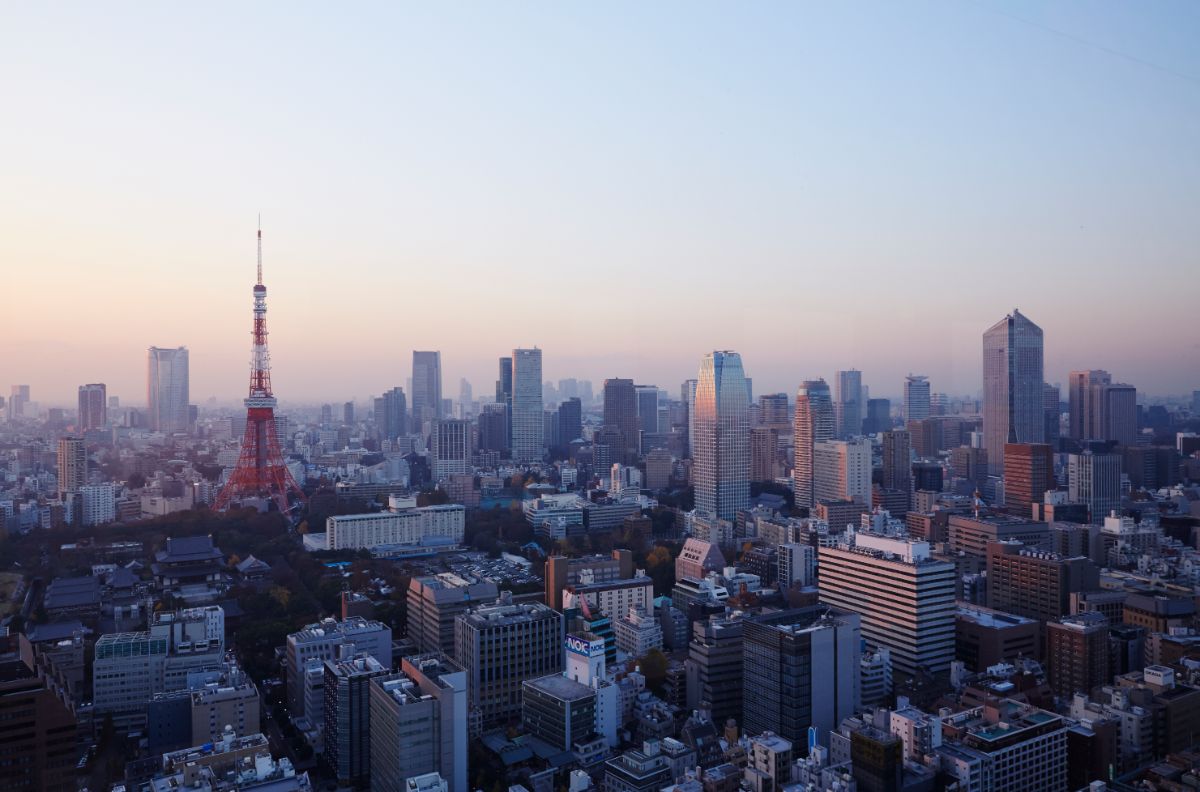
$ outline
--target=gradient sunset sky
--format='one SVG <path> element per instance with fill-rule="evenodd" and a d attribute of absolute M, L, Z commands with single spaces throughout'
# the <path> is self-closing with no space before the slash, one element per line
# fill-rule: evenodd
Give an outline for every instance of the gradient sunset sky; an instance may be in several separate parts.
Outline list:
<path fill-rule="evenodd" d="M 36 402 L 70 404 L 79 383 L 102 381 L 127 404 L 144 402 L 147 346 L 189 346 L 193 401 L 239 399 L 246 390 L 256 215 L 263 214 L 274 383 L 282 402 L 360 399 L 406 382 L 413 349 L 441 349 L 447 397 L 465 375 L 480 395 L 491 392 L 497 357 L 516 346 L 542 346 L 545 378 L 626 376 L 677 391 L 711 349 L 739 350 L 757 393 L 794 390 L 801 380 L 857 366 L 874 396 L 896 395 L 906 372 L 928 374 L 936 391 L 973 394 L 979 389 L 981 332 L 1016 306 L 1046 330 L 1046 380 L 1063 381 L 1071 368 L 1102 368 L 1154 395 L 1200 389 L 1200 2 L 917 2 L 602 3 L 8 3 L 0 16 L 0 387 L 28 382 Z"/>

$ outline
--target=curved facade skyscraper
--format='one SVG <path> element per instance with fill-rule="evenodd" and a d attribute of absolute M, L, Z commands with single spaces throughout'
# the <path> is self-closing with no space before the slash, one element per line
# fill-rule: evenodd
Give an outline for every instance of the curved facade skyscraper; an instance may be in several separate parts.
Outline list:
<path fill-rule="evenodd" d="M 1004 447 L 1006 443 L 1043 443 L 1045 439 L 1043 396 L 1044 375 L 1043 362 L 1044 346 L 1042 329 L 1016 310 L 983 333 L 983 432 L 990 474 L 1002 476 L 1004 469 Z"/>
<path fill-rule="evenodd" d="M 793 489 L 796 506 L 813 507 L 813 464 L 814 444 L 833 439 L 835 431 L 834 409 L 829 387 L 823 378 L 802 383 L 797 393 L 794 422 L 794 454 Z"/>
<path fill-rule="evenodd" d="M 704 357 L 701 364 L 695 393 L 693 425 L 695 434 L 692 445 L 695 483 L 695 507 L 698 512 L 728 520 L 735 519 L 737 511 L 749 508 L 750 492 L 750 434 L 746 379 L 740 354 L 730 351 L 716 351 Z"/>

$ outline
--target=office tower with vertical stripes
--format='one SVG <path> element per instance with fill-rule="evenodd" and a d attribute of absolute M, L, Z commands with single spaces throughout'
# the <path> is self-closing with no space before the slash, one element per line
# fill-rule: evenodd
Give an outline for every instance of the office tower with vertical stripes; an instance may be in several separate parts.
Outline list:
<path fill-rule="evenodd" d="M 1043 329 L 1015 310 L 983 333 L 983 418 L 984 442 L 992 475 L 1002 475 L 1004 470 L 1004 448 L 1007 443 L 1043 443 L 1044 436 L 1043 388 L 1044 384 L 1043 351 Z"/>
<path fill-rule="evenodd" d="M 813 491 L 813 480 L 814 468 L 813 457 L 815 444 L 833 438 L 835 430 L 834 410 L 829 388 L 823 378 L 804 382 L 797 391 L 794 420 L 794 447 L 793 488 L 796 506 L 809 507 L 814 506 Z"/>
<path fill-rule="evenodd" d="M 863 408 L 863 390 L 860 370 L 852 369 L 836 372 L 835 385 L 835 412 L 837 437 L 844 439 L 862 434 Z"/>
<path fill-rule="evenodd" d="M 147 399 L 148 408 L 147 423 L 150 430 L 167 434 L 188 431 L 189 425 L 188 407 L 189 403 L 189 354 L 187 348 L 182 346 L 177 348 L 150 347 L 148 351 Z"/>
<path fill-rule="evenodd" d="M 745 377 L 740 354 L 729 351 L 714 351 L 703 359 L 700 368 L 695 399 L 695 438 L 693 447 L 696 511 L 727 520 L 734 520 L 738 511 L 749 507 L 750 458 L 748 402 L 746 396 Z"/>
<path fill-rule="evenodd" d="M 541 461 L 544 451 L 544 431 L 545 421 L 542 396 L 542 352 L 539 348 L 513 350 L 512 445 L 513 458 L 518 461 L 529 462 Z"/>

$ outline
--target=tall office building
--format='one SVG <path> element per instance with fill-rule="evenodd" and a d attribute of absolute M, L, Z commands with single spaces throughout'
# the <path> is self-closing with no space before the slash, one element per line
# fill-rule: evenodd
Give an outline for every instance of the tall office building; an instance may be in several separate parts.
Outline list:
<path fill-rule="evenodd" d="M 870 645 L 889 648 L 894 669 L 908 675 L 916 674 L 919 669 L 934 674 L 948 671 L 955 652 L 955 568 L 953 563 L 933 560 L 929 543 L 863 532 L 834 546 L 819 548 L 819 596 L 821 602 L 861 615 L 863 639 Z"/>
<path fill-rule="evenodd" d="M 418 429 L 424 421 L 436 419 L 442 415 L 442 380 L 440 351 L 414 351 L 412 355 L 412 373 L 411 404 L 414 423 Z"/>
<path fill-rule="evenodd" d="M 891 404 L 889 399 L 868 399 L 866 405 L 866 412 L 863 423 L 863 434 L 876 434 L 893 428 L 890 414 Z"/>
<path fill-rule="evenodd" d="M 404 657 L 401 672 L 375 677 L 370 681 L 370 764 L 372 789 L 403 790 L 407 779 L 427 773 L 437 773 L 446 781 L 446 792 L 464 792 L 468 789 L 467 766 L 468 739 L 467 732 L 468 708 L 465 673 L 447 657 L 439 653 Z"/>
<path fill-rule="evenodd" d="M 1043 387 L 1044 431 L 1044 441 L 1055 451 L 1059 450 L 1061 409 L 1060 392 L 1057 386 L 1045 383 Z"/>
<path fill-rule="evenodd" d="M 1067 557 L 1051 552 L 1036 549 L 1016 540 L 988 541 L 986 558 L 987 584 L 987 606 L 996 610 L 1046 622 L 1057 620 L 1070 613 L 1072 593 L 1096 590 L 1099 586 L 1099 570 L 1087 557 Z"/>
<path fill-rule="evenodd" d="M 513 377 L 513 362 L 511 357 L 499 357 L 498 378 L 496 382 L 496 391 L 495 402 L 504 406 L 506 423 L 505 432 L 505 449 L 511 449 L 512 439 L 511 429 L 512 409 Z"/>
<path fill-rule="evenodd" d="M 795 405 L 793 487 L 796 506 L 809 507 L 814 506 L 813 487 L 813 454 L 815 444 L 833 438 L 835 430 L 834 410 L 828 386 L 823 379 L 804 381 L 798 390 Z"/>
<path fill-rule="evenodd" d="M 341 784 L 357 784 L 369 778 L 371 770 L 371 680 L 388 674 L 388 669 L 369 653 L 351 654 L 352 644 L 341 646 L 338 658 L 325 661 L 323 686 L 324 694 L 324 757 Z"/>
<path fill-rule="evenodd" d="M 852 501 L 863 504 L 869 511 L 872 504 L 872 457 L 870 440 L 864 437 L 853 440 L 827 440 L 815 444 L 813 455 L 813 502 L 828 501 Z"/>
<path fill-rule="evenodd" d="M 693 635 L 688 648 L 688 657 L 685 662 L 687 706 L 689 710 L 709 709 L 714 723 L 720 724 L 731 718 L 744 718 L 743 707 L 743 632 L 744 620 L 736 617 L 713 617 L 703 621 L 698 620 L 693 623 Z"/>
<path fill-rule="evenodd" d="M 632 462 L 638 454 L 640 445 L 638 409 L 638 393 L 632 379 L 613 378 L 604 380 L 603 389 L 603 424 L 617 431 L 620 437 L 620 461 L 627 463 Z"/>
<path fill-rule="evenodd" d="M 456 619 L 455 658 L 466 672 L 470 705 L 478 714 L 486 729 L 520 716 L 522 681 L 561 672 L 564 663 L 563 650 L 564 627 L 562 614 L 541 603 L 512 604 L 511 598 L 470 610 Z"/>
<path fill-rule="evenodd" d="M 459 405 L 460 417 L 465 418 L 470 417 L 473 411 L 474 400 L 472 387 L 469 381 L 465 378 L 461 378 L 460 382 Z"/>
<path fill-rule="evenodd" d="M 691 448 L 694 436 L 695 397 L 697 384 L 697 379 L 687 379 L 681 385 L 681 401 L 684 407 L 685 417 L 685 423 L 687 431 L 687 443 L 686 456 L 691 458 Z"/>
<path fill-rule="evenodd" d="M 637 400 L 637 408 L 639 424 L 639 429 L 642 433 L 653 434 L 658 432 L 659 396 L 659 389 L 655 386 L 635 385 Z"/>
<path fill-rule="evenodd" d="M 58 443 L 57 461 L 58 491 L 61 497 L 68 493 L 78 493 L 87 481 L 87 462 L 86 451 L 83 439 L 78 437 L 62 437 Z"/>
<path fill-rule="evenodd" d="M 355 422 L 355 405 L 353 401 L 346 401 L 343 406 L 343 423 L 348 426 L 353 426 Z"/>
<path fill-rule="evenodd" d="M 560 443 L 567 446 L 573 441 L 582 438 L 582 406 L 581 399 L 575 395 L 568 398 L 560 404 L 558 412 L 559 435 Z"/>
<path fill-rule="evenodd" d="M 1004 465 L 1004 508 L 1027 518 L 1031 516 L 1032 504 L 1044 502 L 1045 493 L 1057 487 L 1054 474 L 1053 451 L 1050 445 L 1041 443 L 1008 443 L 1005 448 Z"/>
<path fill-rule="evenodd" d="M 539 348 L 513 350 L 512 448 L 514 460 L 525 462 L 537 462 L 543 459 L 544 433 L 544 414 L 542 394 L 542 352 Z"/>
<path fill-rule="evenodd" d="M 390 440 L 394 440 L 408 431 L 407 410 L 407 400 L 403 388 L 397 386 L 386 392 L 374 401 L 374 419 L 377 429 L 383 438 Z"/>
<path fill-rule="evenodd" d="M 1100 388 L 1111 383 L 1111 375 L 1105 370 L 1076 370 L 1070 372 L 1068 379 L 1069 416 L 1068 429 L 1070 438 L 1078 440 L 1101 439 L 1096 419 L 1099 413 L 1099 405 L 1094 401 L 1101 392 Z"/>
<path fill-rule="evenodd" d="M 464 419 L 437 419 L 434 424 L 431 434 L 431 449 L 433 461 L 433 472 L 435 479 L 440 480 L 453 474 L 468 473 L 471 441 L 471 422 Z"/>
<path fill-rule="evenodd" d="M 10 421 L 16 418 L 24 417 L 25 406 L 30 402 L 30 385 L 13 385 L 11 388 L 10 397 L 7 406 L 7 416 Z"/>
<path fill-rule="evenodd" d="M 861 644 L 859 615 L 822 605 L 778 611 L 745 619 L 743 625 L 743 669 L 745 689 L 755 695 L 744 695 L 742 727 L 746 734 L 755 735 L 770 731 L 798 745 L 807 744 L 809 727 L 815 726 L 818 734 L 824 736 L 857 711 L 859 699 Z"/>
<path fill-rule="evenodd" d="M 884 489 L 893 490 L 910 493 L 912 489 L 912 467 L 911 436 L 906 430 L 884 431 L 882 435 L 882 468 Z"/>
<path fill-rule="evenodd" d="M 147 401 L 148 405 L 147 425 L 150 430 L 167 434 L 189 431 L 189 354 L 186 347 L 168 348 L 149 347 L 148 354 Z"/>
<path fill-rule="evenodd" d="M 1002 475 L 1004 470 L 1004 448 L 1006 443 L 1040 443 L 1044 442 L 1043 373 L 1043 331 L 1019 311 L 1015 310 L 983 333 L 983 422 L 984 446 L 987 450 L 990 470 L 993 475 Z"/>
<path fill-rule="evenodd" d="M 1098 420 L 1100 434 L 1098 439 L 1113 441 L 1122 446 L 1132 446 L 1136 444 L 1138 430 L 1137 423 L 1137 389 L 1132 385 L 1121 383 L 1115 383 L 1102 387 L 1098 400 L 1100 413 Z"/>
<path fill-rule="evenodd" d="M 1108 619 L 1102 614 L 1097 612 L 1086 612 L 1046 623 L 1046 669 L 1049 683 L 1056 694 L 1068 698 L 1077 692 L 1090 695 L 1094 689 L 1113 681 L 1109 668 L 1110 651 Z"/>
<path fill-rule="evenodd" d="M 931 413 L 931 405 L 930 384 L 927 377 L 922 375 L 908 375 L 905 380 L 904 387 L 904 415 L 905 423 L 914 420 L 923 420 L 929 418 Z"/>
<path fill-rule="evenodd" d="M 696 416 L 694 420 L 696 435 L 693 446 L 695 493 L 695 505 L 698 512 L 727 520 L 734 520 L 738 511 L 748 508 L 750 463 L 748 406 L 744 373 L 740 355 L 730 351 L 714 351 L 703 359 L 700 367 L 695 402 Z"/>
<path fill-rule="evenodd" d="M 78 413 L 77 428 L 81 434 L 91 430 L 103 428 L 107 423 L 107 403 L 106 386 L 102 383 L 79 385 L 78 392 Z"/>
<path fill-rule="evenodd" d="M 508 432 L 509 422 L 507 405 L 502 404 L 484 404 L 478 419 L 478 442 L 480 451 L 493 451 L 505 454 L 509 450 Z"/>
<path fill-rule="evenodd" d="M 759 397 L 759 420 L 762 425 L 775 429 L 780 432 L 788 432 L 790 428 L 791 418 L 787 393 L 774 393 L 772 394 L 764 394 Z"/>
<path fill-rule="evenodd" d="M 750 438 L 750 481 L 773 481 L 778 475 L 778 432 L 775 428 L 767 426 L 756 426 L 751 429 Z"/>
<path fill-rule="evenodd" d="M 844 439 L 862 434 L 863 412 L 863 390 L 860 371 L 853 369 L 836 372 L 834 400 L 837 436 Z"/>
<path fill-rule="evenodd" d="M 1108 453 L 1096 453 L 1088 448 L 1081 453 L 1068 456 L 1068 495 L 1071 502 L 1087 504 L 1091 524 L 1102 524 L 1112 511 L 1121 511 L 1121 475 L 1122 455 Z"/>

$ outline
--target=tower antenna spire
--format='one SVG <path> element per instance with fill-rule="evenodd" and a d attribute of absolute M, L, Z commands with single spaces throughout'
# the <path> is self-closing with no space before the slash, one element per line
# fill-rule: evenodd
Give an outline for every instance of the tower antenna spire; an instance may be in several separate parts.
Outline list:
<path fill-rule="evenodd" d="M 259 213 L 258 218 L 257 245 L 257 284 L 261 286 L 263 282 L 262 269 L 262 242 L 261 219 L 261 213 Z"/>

